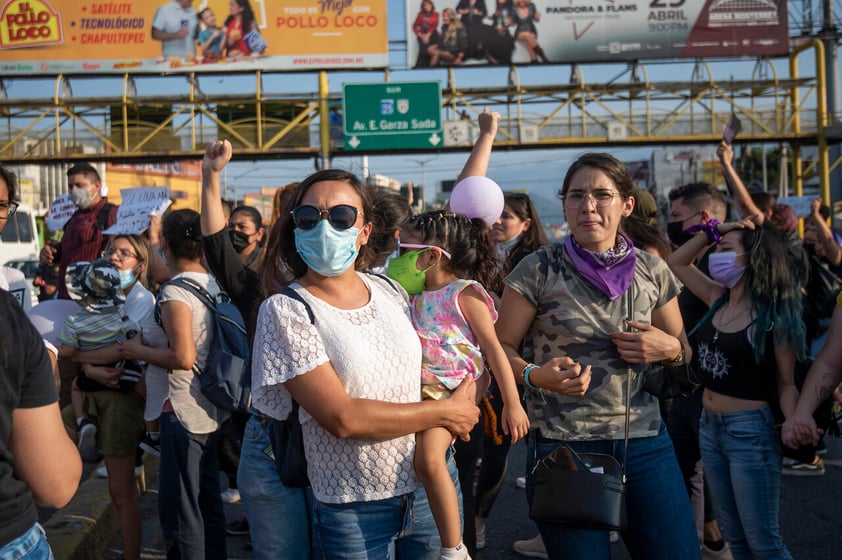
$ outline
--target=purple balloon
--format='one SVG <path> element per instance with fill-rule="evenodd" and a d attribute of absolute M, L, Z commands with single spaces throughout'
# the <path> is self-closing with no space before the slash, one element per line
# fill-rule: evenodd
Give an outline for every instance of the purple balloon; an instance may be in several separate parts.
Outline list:
<path fill-rule="evenodd" d="M 466 216 L 470 218 L 481 218 L 487 226 L 491 226 L 499 219 L 504 207 L 504 196 L 502 190 L 496 182 L 484 176 L 471 176 L 465 178 L 455 185 L 451 194 L 449 205 L 452 211 Z"/>

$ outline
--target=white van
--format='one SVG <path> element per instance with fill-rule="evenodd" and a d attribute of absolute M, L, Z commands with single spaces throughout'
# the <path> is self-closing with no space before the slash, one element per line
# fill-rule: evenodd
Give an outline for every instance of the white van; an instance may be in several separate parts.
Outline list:
<path fill-rule="evenodd" d="M 34 213 L 32 208 L 27 205 L 20 205 L 14 215 L 10 216 L 0 236 L 0 265 L 13 260 L 38 260 L 41 247 Z"/>

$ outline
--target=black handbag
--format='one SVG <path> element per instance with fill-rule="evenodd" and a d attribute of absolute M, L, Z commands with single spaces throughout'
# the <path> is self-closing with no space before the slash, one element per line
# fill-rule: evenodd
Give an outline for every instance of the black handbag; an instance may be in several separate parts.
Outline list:
<path fill-rule="evenodd" d="M 625 530 L 627 525 L 625 500 L 626 492 L 626 480 L 623 466 L 611 455 L 596 453 L 576 453 L 565 442 L 536 464 L 533 470 L 533 492 L 530 516 L 533 520 L 538 520 L 573 528 L 596 530 Z"/>
<path fill-rule="evenodd" d="M 700 384 L 691 365 L 687 361 L 678 365 L 665 365 L 661 363 L 646 364 L 646 368 L 643 373 L 643 382 L 642 389 L 660 400 L 687 397 L 697 390 Z M 632 317 L 631 303 L 627 314 Z M 632 286 L 628 290 L 631 292 Z"/>
<path fill-rule="evenodd" d="M 299 419 L 299 404 L 293 399 L 293 408 L 286 420 L 271 420 L 269 427 L 269 434 L 276 467 L 282 482 L 286 487 L 295 488 L 305 488 L 310 486 L 307 470 L 307 463 L 304 449 L 303 436 Z"/>
<path fill-rule="evenodd" d="M 807 286 L 807 295 L 805 299 L 805 307 L 810 306 L 817 318 L 829 318 L 836 306 L 836 299 L 842 288 L 842 279 L 831 265 L 814 254 L 809 254 L 809 261 L 810 265 L 809 280 Z"/>
<path fill-rule="evenodd" d="M 537 460 L 537 447 L 532 475 L 533 491 L 529 518 L 572 528 L 596 530 L 625 530 L 627 526 L 625 461 L 627 456 L 629 437 L 631 393 L 631 367 L 627 374 L 623 464 L 619 463 L 612 455 L 597 453 L 577 453 L 566 443 L 562 443 L 552 452 L 541 460 Z M 631 320 L 631 289 L 629 289 L 629 320 Z"/>
<path fill-rule="evenodd" d="M 697 390 L 700 384 L 691 365 L 686 362 L 680 365 L 668 366 L 660 363 L 648 364 L 648 368 L 644 372 L 643 390 L 660 399 L 670 399 L 688 396 Z"/>

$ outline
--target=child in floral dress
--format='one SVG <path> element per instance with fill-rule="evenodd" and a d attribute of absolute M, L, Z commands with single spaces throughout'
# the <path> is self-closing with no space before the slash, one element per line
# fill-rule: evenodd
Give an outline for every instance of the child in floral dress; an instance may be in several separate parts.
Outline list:
<path fill-rule="evenodd" d="M 526 414 L 520 403 L 514 376 L 505 353 L 496 337 L 494 326 L 497 316 L 493 301 L 484 287 L 494 288 L 497 282 L 495 250 L 490 240 L 487 228 L 480 218 L 471 219 L 458 214 L 435 211 L 414 217 L 401 231 L 401 256 L 389 260 L 388 275 L 402 285 L 413 298 L 412 321 L 422 343 L 422 394 L 425 399 L 445 399 L 467 377 L 480 378 L 487 360 L 503 395 L 503 429 L 516 441 L 526 435 L 529 424 Z M 449 431 L 442 427 L 427 430 L 416 435 L 415 468 L 426 489 L 442 543 L 441 559 L 470 558 L 461 536 L 461 522 L 456 491 L 446 465 L 446 454 L 453 438 Z"/>

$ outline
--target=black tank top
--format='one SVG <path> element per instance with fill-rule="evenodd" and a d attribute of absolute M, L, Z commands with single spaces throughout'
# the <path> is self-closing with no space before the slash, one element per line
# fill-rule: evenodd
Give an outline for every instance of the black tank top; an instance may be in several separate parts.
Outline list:
<path fill-rule="evenodd" d="M 708 317 L 696 332 L 694 352 L 694 367 L 699 380 L 704 387 L 721 394 L 742 399 L 768 401 L 770 396 L 770 387 L 776 382 L 777 374 L 772 349 L 771 331 L 766 343 L 766 354 L 760 365 L 755 362 L 754 348 L 750 339 L 750 326 L 738 332 L 717 332 L 712 323 L 712 317 Z"/>

